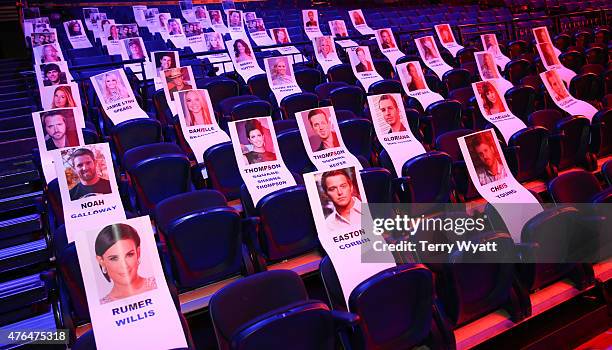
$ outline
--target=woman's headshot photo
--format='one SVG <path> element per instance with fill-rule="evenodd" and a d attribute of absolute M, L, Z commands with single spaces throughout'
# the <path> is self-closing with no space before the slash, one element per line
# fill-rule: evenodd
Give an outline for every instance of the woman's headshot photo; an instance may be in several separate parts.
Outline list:
<path fill-rule="evenodd" d="M 234 53 L 236 62 L 238 63 L 255 60 L 254 59 L 250 45 L 246 41 L 242 39 L 236 39 L 233 44 Z"/>
<path fill-rule="evenodd" d="M 52 97 L 51 108 L 64 108 L 77 107 L 77 105 L 72 94 L 71 86 L 67 85 L 63 85 L 55 88 L 55 90 Z"/>
<path fill-rule="evenodd" d="M 416 39 L 416 43 L 419 51 L 423 59 L 423 60 L 427 61 L 438 58 L 440 57 L 435 43 L 432 36 L 424 37 Z"/>
<path fill-rule="evenodd" d="M 274 149 L 272 137 L 265 118 L 258 118 L 239 122 L 236 123 L 242 149 L 245 165 L 253 164 L 271 161 L 275 161 L 277 158 Z"/>
<path fill-rule="evenodd" d="M 323 37 L 319 37 L 315 38 L 316 48 L 316 54 L 324 59 L 327 59 L 329 55 L 335 52 L 334 44 L 331 37 L 327 36 L 321 36 Z"/>
<path fill-rule="evenodd" d="M 546 67 L 556 65 L 560 65 L 560 61 L 555 53 L 553 46 L 551 43 L 543 43 L 537 45 L 540 53 L 546 66 Z"/>
<path fill-rule="evenodd" d="M 273 30 L 272 28 L 272 32 L 273 40 L 274 38 L 276 44 L 286 44 L 290 43 L 290 40 L 286 28 L 274 28 Z"/>
<path fill-rule="evenodd" d="M 208 125 L 212 124 L 212 119 L 209 107 L 209 103 L 207 99 L 205 90 L 187 90 L 179 92 L 179 99 L 180 99 L 186 126 L 189 127 L 203 125 Z"/>
<path fill-rule="evenodd" d="M 452 34 L 451 27 L 447 24 L 441 24 L 443 25 L 439 25 L 435 26 L 436 29 L 439 35 L 440 41 L 445 44 L 456 42 L 455 41 Z"/>
<path fill-rule="evenodd" d="M 60 49 L 56 48 L 54 44 L 48 44 L 41 47 L 41 63 L 57 62 L 62 61 L 62 59 L 60 55 Z"/>
<path fill-rule="evenodd" d="M 141 239 L 136 230 L 130 225 L 119 223 L 104 227 L 98 234 L 95 241 L 95 250 L 96 260 L 101 273 L 106 281 L 111 285 L 111 290 L 104 296 L 100 300 L 100 304 L 104 304 L 112 302 L 153 290 L 157 288 L 155 277 L 142 276 L 139 272 L 142 263 L 147 263 L 148 259 L 143 259 L 141 252 Z"/>
<path fill-rule="evenodd" d="M 110 104 L 130 97 L 130 93 L 128 91 L 120 73 L 117 70 L 108 72 L 96 77 L 97 84 L 99 89 L 102 94 L 102 98 L 106 104 Z"/>
<path fill-rule="evenodd" d="M 329 25 L 331 32 L 334 37 L 347 37 L 348 35 L 347 29 L 345 24 L 343 20 L 335 20 L 333 21 L 329 21 Z"/>
<path fill-rule="evenodd" d="M 490 52 L 479 52 L 474 54 L 478 65 L 480 69 L 481 78 L 484 80 L 495 79 L 500 78 L 499 72 L 493 56 Z"/>
<path fill-rule="evenodd" d="M 119 35 L 119 31 L 117 25 L 114 25 L 114 24 L 109 27 L 108 40 L 111 41 L 115 41 L 120 39 Z"/>
<path fill-rule="evenodd" d="M 489 52 L 495 56 L 499 55 L 501 54 L 497 40 L 495 34 L 486 34 L 482 35 L 483 46 L 485 51 Z"/>
<path fill-rule="evenodd" d="M 213 32 L 209 32 L 204 34 L 204 38 L 207 46 L 207 51 L 210 51 L 225 50 L 225 45 L 220 33 Z"/>
<path fill-rule="evenodd" d="M 405 84 L 407 88 L 410 92 L 418 90 L 426 89 L 427 87 L 425 83 L 423 75 L 420 66 L 419 62 L 408 62 L 403 70 L 399 71 L 404 73 L 403 74 L 405 80 Z"/>
<path fill-rule="evenodd" d="M 355 11 L 350 11 L 350 15 L 352 19 L 352 21 L 355 26 L 359 25 L 363 25 L 365 24 L 365 20 L 361 12 L 361 10 L 353 10 Z"/>
<path fill-rule="evenodd" d="M 67 23 L 68 34 L 70 37 L 83 35 L 82 30 L 82 26 L 79 20 L 74 20 Z"/>
<path fill-rule="evenodd" d="M 493 83 L 488 81 L 475 83 L 476 85 L 484 113 L 488 116 L 503 112 L 507 111 L 506 110 L 501 96 Z"/>

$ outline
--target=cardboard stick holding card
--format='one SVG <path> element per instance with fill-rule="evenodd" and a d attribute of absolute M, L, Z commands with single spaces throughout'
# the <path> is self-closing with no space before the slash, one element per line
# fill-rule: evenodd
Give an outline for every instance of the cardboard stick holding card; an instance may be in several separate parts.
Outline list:
<path fill-rule="evenodd" d="M 384 28 L 382 29 L 376 30 L 375 35 L 379 49 L 392 64 L 395 67 L 399 59 L 406 55 L 398 49 L 395 39 L 391 28 Z"/>
<path fill-rule="evenodd" d="M 171 296 L 161 264 L 149 216 L 137 218 L 105 221 L 80 232 L 76 242 L 76 248 L 96 344 L 97 349 L 166 349 L 187 348 L 187 343 L 179 315 Z"/>
<path fill-rule="evenodd" d="M 303 27 L 306 34 L 309 39 L 312 40 L 316 37 L 320 37 L 324 35 L 321 32 L 319 23 L 318 18 L 318 11 L 313 9 L 309 9 L 307 10 L 302 10 Z"/>
<path fill-rule="evenodd" d="M 408 96 L 416 98 L 419 102 L 425 111 L 429 105 L 433 103 L 444 99 L 441 95 L 430 90 L 424 77 L 423 72 L 419 61 L 412 61 L 397 65 L 396 69 L 399 74 L 403 89 Z"/>
<path fill-rule="evenodd" d="M 449 24 L 441 24 L 433 26 L 442 46 L 448 50 L 455 58 L 458 51 L 464 48 L 463 46 L 459 45 L 456 41 L 452 30 Z"/>
<path fill-rule="evenodd" d="M 369 50 L 369 46 L 360 46 L 358 47 L 353 47 L 348 49 L 347 52 L 349 56 L 350 62 L 353 72 L 363 87 L 365 91 L 368 91 L 371 84 L 375 82 L 383 80 L 383 78 L 376 71 Z"/>
<path fill-rule="evenodd" d="M 501 76 L 498 69 L 493 56 L 490 52 L 486 52 L 475 52 L 474 54 L 475 58 L 480 77 L 484 80 L 488 81 L 495 80 L 501 94 L 504 95 L 507 91 L 513 87 L 513 84 Z"/>
<path fill-rule="evenodd" d="M 493 205 L 505 223 L 507 228 L 516 243 L 520 243 L 522 228 L 527 221 L 543 210 L 536 198 L 513 177 L 504 157 L 495 133 L 492 129 L 489 129 L 458 138 L 459 145 L 471 179 L 474 185 L 483 198 Z"/>
<path fill-rule="evenodd" d="M 54 161 L 61 195 L 68 242 L 73 242 L 85 229 L 106 223 L 125 219 L 125 213 L 119 193 L 108 143 L 85 145 L 63 149 L 54 153 Z"/>
<path fill-rule="evenodd" d="M 353 166 L 361 170 L 361 165 L 357 158 L 349 152 L 342 139 L 333 106 L 317 108 L 296 113 L 295 115 L 305 149 L 311 161 L 318 170 L 326 170 L 344 167 Z"/>
<path fill-rule="evenodd" d="M 294 94 L 303 92 L 297 84 L 294 74 L 292 65 L 289 61 L 289 57 L 284 56 L 269 58 L 264 59 L 264 64 L 266 68 L 266 73 L 269 85 L 275 96 L 277 102 L 280 104 L 284 97 Z"/>
<path fill-rule="evenodd" d="M 73 49 L 83 48 L 87 48 L 92 47 L 91 43 L 87 37 L 82 24 L 81 20 L 72 20 L 63 23 L 65 31 Z"/>
<path fill-rule="evenodd" d="M 438 50 L 432 35 L 419 38 L 415 39 L 415 43 L 421 57 L 426 66 L 432 70 L 439 78 L 441 81 L 443 78 L 443 74 L 448 71 L 452 69 L 442 58 Z"/>
<path fill-rule="evenodd" d="M 255 205 L 266 195 L 275 191 L 288 187 L 296 185 L 295 179 L 284 163 L 278 145 L 271 117 L 267 116 L 249 119 L 229 123 L 229 130 L 238 167 L 243 180 Z"/>
<path fill-rule="evenodd" d="M 229 52 L 236 71 L 243 79 L 246 83 L 252 77 L 259 74 L 266 74 L 257 63 L 254 52 L 247 38 L 241 38 L 233 40 L 227 41 L 228 52 Z"/>
<path fill-rule="evenodd" d="M 597 109 L 587 102 L 575 98 L 569 93 L 562 80 L 559 71 L 555 69 L 556 70 L 549 70 L 539 74 L 551 98 L 558 107 L 573 116 L 577 116 L 578 115 L 587 117 L 590 121 L 597 112 Z"/>
<path fill-rule="evenodd" d="M 92 83 L 104 112 L 112 122 L 116 125 L 124 121 L 139 118 L 148 118 L 148 116 L 141 108 L 138 104 L 132 91 L 128 80 L 123 69 L 116 69 L 90 77 Z"/>
<path fill-rule="evenodd" d="M 59 108 L 32 113 L 33 122 L 38 146 L 43 173 L 47 183 L 57 177 L 54 165 L 53 166 L 54 157 L 53 153 L 68 147 L 83 145 L 85 144 L 82 132 L 82 127 L 77 121 L 79 115 L 76 108 Z"/>
<path fill-rule="evenodd" d="M 425 149 L 421 143 L 416 139 L 409 127 L 402 99 L 401 94 L 384 94 L 378 95 L 368 96 L 368 102 L 376 134 L 378 139 L 391 158 L 397 176 L 401 176 L 404 163 L 408 160 L 418 155 L 425 153 Z"/>
<path fill-rule="evenodd" d="M 491 34 L 482 34 L 481 39 L 484 50 L 492 54 L 496 64 L 503 70 L 504 70 L 507 63 L 510 62 L 510 58 L 509 58 L 502 53 L 500 48 L 495 33 Z"/>
<path fill-rule="evenodd" d="M 320 36 L 312 39 L 313 44 L 315 53 L 315 57 L 317 61 L 323 70 L 326 75 L 328 71 L 332 66 L 342 64 L 337 54 L 334 44 L 334 42 L 331 36 Z"/>
<path fill-rule="evenodd" d="M 365 18 L 361 9 L 357 9 L 349 11 L 349 16 L 353 25 L 358 32 L 362 35 L 369 35 L 374 34 L 374 30 L 367 25 Z"/>
<path fill-rule="evenodd" d="M 523 121 L 511 113 L 503 96 L 500 91 L 496 80 L 490 80 L 471 84 L 479 107 L 482 114 L 485 119 L 494 125 L 496 129 L 500 131 L 506 143 L 508 143 L 512 135 L 518 131 L 527 127 Z"/>
<path fill-rule="evenodd" d="M 377 263 L 363 263 L 364 257 L 370 255 L 373 251 L 373 243 L 381 238 L 374 236 L 371 230 L 364 230 L 361 223 L 362 215 L 367 215 L 362 209 L 362 204 L 367 202 L 364 189 L 358 169 L 354 167 L 347 167 L 332 170 L 315 172 L 304 174 L 304 180 L 318 235 L 319 241 L 330 258 L 336 271 L 347 306 L 350 294 L 358 284 L 375 274 L 388 268 L 397 266 L 391 252 L 376 252 Z"/>
<path fill-rule="evenodd" d="M 191 148 L 198 162 L 204 163 L 203 154 L 207 149 L 217 144 L 230 141 L 229 136 L 221 129 L 217 123 L 210 98 L 207 90 L 201 89 L 194 89 L 190 90 L 185 90 L 173 93 L 178 112 L 179 121 L 184 138 Z"/>

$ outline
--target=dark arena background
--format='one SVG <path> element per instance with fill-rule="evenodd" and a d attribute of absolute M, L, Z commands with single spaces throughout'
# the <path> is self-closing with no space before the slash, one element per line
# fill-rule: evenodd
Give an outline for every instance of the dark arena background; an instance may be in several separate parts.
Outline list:
<path fill-rule="evenodd" d="M 612 349 L 612 41 L 612 2 L 608 0 L 304 1 L 14 1 L 1 0 L 0 13 L 0 349 L 394 349 Z"/>

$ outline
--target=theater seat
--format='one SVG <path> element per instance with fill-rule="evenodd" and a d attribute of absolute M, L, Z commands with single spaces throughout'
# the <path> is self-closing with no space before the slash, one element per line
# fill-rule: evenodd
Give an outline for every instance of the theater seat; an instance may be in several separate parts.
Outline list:
<path fill-rule="evenodd" d="M 336 349 L 339 344 L 339 332 L 344 333 L 349 327 L 356 326 L 358 319 L 355 315 L 339 311 L 331 312 L 325 304 L 319 301 L 309 299 L 304 284 L 295 272 L 284 270 L 264 272 L 238 280 L 215 293 L 210 302 L 210 313 L 219 349 L 283 349 L 287 348 L 298 349 Z"/>
<path fill-rule="evenodd" d="M 115 152 L 118 158 L 122 160 L 125 152 L 133 148 L 144 145 L 163 142 L 162 133 L 162 128 L 161 123 L 156 120 L 147 118 L 137 118 L 139 119 L 128 120 L 114 126 L 111 131 L 111 135 Z"/>
<path fill-rule="evenodd" d="M 556 123 L 555 128 L 550 135 L 551 163 L 556 166 L 559 170 L 562 170 L 577 166 L 583 167 L 588 170 L 595 170 L 596 166 L 596 159 L 593 154 L 589 152 L 589 120 L 582 116 L 570 116 L 562 119 Z"/>
<path fill-rule="evenodd" d="M 313 250 L 319 246 L 316 229 L 305 188 L 301 186 L 293 186 L 270 193 L 260 200 L 256 207 L 260 220 L 258 239 L 256 248 L 260 257 L 259 265 L 282 260 L 297 256 Z"/>
<path fill-rule="evenodd" d="M 368 90 L 368 94 L 373 95 L 386 94 L 397 93 L 402 94 L 402 87 L 400 82 L 396 80 L 384 79 L 385 80 L 378 81 L 371 84 Z"/>
<path fill-rule="evenodd" d="M 308 92 L 314 93 L 316 88 L 322 81 L 322 77 L 321 72 L 315 69 L 309 68 L 302 68 L 300 69 L 295 69 L 294 76 L 295 74 L 296 81 L 298 85 L 303 91 Z"/>
<path fill-rule="evenodd" d="M 362 116 L 363 114 L 364 104 L 365 98 L 362 90 L 355 86 L 347 86 L 343 87 L 339 87 L 334 89 L 330 92 L 329 97 L 331 104 L 336 110 L 349 110 L 353 112 L 358 116 Z"/>
<path fill-rule="evenodd" d="M 451 199 L 452 181 L 452 160 L 449 155 L 442 152 L 433 151 L 416 156 L 409 160 L 403 165 L 402 172 L 402 176 L 406 177 L 412 194 L 412 201 L 415 203 L 449 203 Z"/>
<path fill-rule="evenodd" d="M 588 251 L 593 251 L 597 242 L 591 231 L 587 231 L 576 208 L 563 206 L 547 209 L 531 219 L 524 225 L 521 235 L 521 245 L 523 263 L 517 265 L 518 269 L 518 274 L 522 284 L 531 292 L 541 288 L 565 277 L 570 278 L 576 285 L 577 289 L 585 289 L 593 280 L 593 269 L 587 264 L 580 263 L 580 255 Z"/>
<path fill-rule="evenodd" d="M 319 107 L 319 103 L 317 95 L 313 93 L 307 92 L 302 92 L 304 93 L 293 94 L 286 97 L 281 100 L 280 104 L 280 108 L 283 114 L 283 119 L 295 119 L 295 113 Z"/>
<path fill-rule="evenodd" d="M 293 173 L 302 174 L 313 170 L 313 167 L 309 159 L 299 130 L 287 130 L 289 131 L 278 132 L 277 137 L 278 145 L 284 162 L 288 169 Z"/>
<path fill-rule="evenodd" d="M 250 118 L 259 117 L 271 116 L 272 108 L 269 102 L 261 100 L 256 100 L 252 101 L 247 101 L 237 104 L 232 108 L 231 113 L 231 121 L 237 121 Z"/>
<path fill-rule="evenodd" d="M 455 345 L 454 336 L 437 300 L 434 288 L 433 273 L 421 264 L 405 264 L 382 271 L 364 280 L 351 292 L 348 309 L 346 304 L 336 272 L 330 258 L 326 256 L 321 262 L 319 270 L 327 295 L 334 310 L 351 311 L 359 316 L 361 329 L 365 343 L 367 349 L 408 349 L 422 345 L 432 349 L 454 349 Z M 394 300 L 394 303 L 382 304 L 381 300 Z M 388 326 L 393 323 L 393 327 Z"/>
<path fill-rule="evenodd" d="M 237 275 L 247 275 L 255 272 L 246 243 L 248 234 L 243 234 L 240 213 L 226 204 L 223 197 L 219 192 L 212 190 L 200 190 L 171 197 L 159 202 L 155 209 L 158 232 L 165 242 L 167 249 L 167 256 L 176 285 L 179 290 L 195 289 L 220 280 Z"/>
<path fill-rule="evenodd" d="M 467 129 L 459 129 L 444 133 L 436 138 L 435 145 L 435 150 L 448 154 L 452 160 L 452 175 L 454 187 L 460 197 L 461 201 L 466 201 L 480 196 L 473 184 L 469 174 L 458 143 L 457 139 L 472 133 L 474 131 Z"/>
<path fill-rule="evenodd" d="M 591 152 L 599 158 L 612 154 L 612 108 L 608 107 L 597 112 L 591 120 L 591 135 L 590 140 Z"/>
<path fill-rule="evenodd" d="M 507 63 L 504 70 L 506 79 L 514 85 L 518 85 L 521 79 L 522 79 L 530 74 L 530 66 L 531 66 L 530 62 L 525 59 L 514 59 Z"/>
<path fill-rule="evenodd" d="M 507 102 L 509 108 L 512 113 L 526 124 L 528 123 L 528 117 L 534 110 L 535 101 L 536 97 L 536 93 L 535 89 L 529 86 L 515 86 L 507 91 L 505 94 L 505 98 Z"/>
<path fill-rule="evenodd" d="M 263 100 L 268 100 L 271 92 L 272 92 L 269 85 L 266 74 L 259 74 L 250 78 L 247 83 L 249 90 L 251 94 L 256 96 Z"/>
<path fill-rule="evenodd" d="M 534 126 L 520 130 L 513 134 L 504 150 L 508 165 L 517 181 L 522 182 L 530 181 L 539 178 L 550 179 L 556 176 L 557 172 L 556 168 L 549 163 L 549 157 L 550 153 L 548 140 L 549 134 L 548 130 L 539 126 Z"/>
<path fill-rule="evenodd" d="M 349 85 L 356 85 L 357 80 L 353 73 L 351 66 L 348 64 L 341 64 L 330 67 L 327 73 L 328 79 L 331 82 L 343 82 Z"/>
<path fill-rule="evenodd" d="M 426 110 L 427 117 L 423 117 L 422 120 L 425 124 L 425 140 L 427 144 L 432 144 L 438 136 L 446 132 L 462 128 L 461 119 L 462 105 L 458 101 L 450 100 L 443 100 L 432 103 L 428 106 Z"/>
<path fill-rule="evenodd" d="M 469 71 L 465 69 L 460 68 L 456 68 L 448 71 L 443 74 L 443 82 L 445 86 L 448 93 L 456 89 L 467 87 L 469 87 L 471 82 L 471 76 Z"/>
<path fill-rule="evenodd" d="M 229 200 L 233 200 L 239 198 L 240 192 L 240 187 L 243 182 L 239 172 L 238 167 L 231 142 L 226 142 L 210 147 L 204 154 L 204 161 L 212 188 L 219 191 Z"/>
<path fill-rule="evenodd" d="M 548 184 L 548 191 L 555 203 L 590 203 L 593 197 L 603 190 L 597 178 L 592 173 L 582 170 L 575 170 L 561 175 L 552 180 Z"/>
<path fill-rule="evenodd" d="M 601 172 L 609 187 L 611 187 L 612 185 L 612 160 L 607 160 L 602 166 Z"/>
<path fill-rule="evenodd" d="M 360 162 L 364 167 L 368 167 L 370 163 L 371 155 L 373 131 L 372 123 L 366 119 L 353 119 L 340 122 L 338 124 L 342 138 L 347 148 L 353 155 L 357 157 Z"/>

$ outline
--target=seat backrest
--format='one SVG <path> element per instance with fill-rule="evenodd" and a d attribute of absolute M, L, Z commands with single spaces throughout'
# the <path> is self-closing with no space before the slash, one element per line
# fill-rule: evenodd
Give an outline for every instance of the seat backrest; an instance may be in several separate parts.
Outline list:
<path fill-rule="evenodd" d="M 601 172 L 608 185 L 608 186 L 612 186 L 612 160 L 607 160 L 602 166 Z"/>
<path fill-rule="evenodd" d="M 331 103 L 334 107 L 334 109 L 339 109 L 350 110 L 357 115 L 362 115 L 363 111 L 364 102 L 364 98 L 363 93 L 361 89 L 355 86 L 344 86 L 332 90 L 329 96 Z"/>
<path fill-rule="evenodd" d="M 320 84 L 315 87 L 315 92 L 320 100 L 328 100 L 329 98 L 330 93 L 335 89 L 341 87 L 348 86 L 348 84 L 344 82 L 340 81 L 335 81 L 337 82 L 327 82 Z"/>
<path fill-rule="evenodd" d="M 290 130 L 279 133 L 277 136 L 278 145 L 285 164 L 292 173 L 302 174 L 310 167 L 310 161 L 302 140 L 301 135 L 299 130 Z"/>
<path fill-rule="evenodd" d="M 580 72 L 580 68 L 584 65 L 585 59 L 584 55 L 580 52 L 573 50 L 569 50 L 571 51 L 563 52 L 560 56 L 559 54 L 559 59 L 562 65 L 568 68 L 577 73 Z"/>
<path fill-rule="evenodd" d="M 208 91 L 211 102 L 215 110 L 219 110 L 219 103 L 226 98 L 237 96 L 239 95 L 239 86 L 237 82 L 230 79 L 222 78 L 220 79 L 215 79 L 209 82 L 204 85 L 204 89 L 207 89 Z"/>
<path fill-rule="evenodd" d="M 587 101 L 591 101 L 595 100 L 599 101 L 603 95 L 603 83 L 600 77 L 593 73 L 583 73 L 575 76 L 571 79 L 570 83 L 569 90 L 572 96 L 578 99 Z"/>
<path fill-rule="evenodd" d="M 571 116 L 558 121 L 555 127 L 555 131 L 562 136 L 560 139 L 560 144 L 558 158 L 558 167 L 560 171 L 571 166 L 579 165 L 586 161 L 589 139 L 589 120 L 583 116 Z M 557 157 L 555 154 L 553 157 Z"/>
<path fill-rule="evenodd" d="M 147 144 L 140 146 L 135 147 L 126 151 L 123 157 L 123 164 L 127 170 L 128 169 L 133 168 L 135 165 L 144 160 L 166 154 L 181 154 L 182 152 L 181 148 L 174 143 L 166 142 L 162 142 L 160 143 Z"/>
<path fill-rule="evenodd" d="M 449 155 L 453 161 L 458 161 L 464 159 L 460 149 L 457 139 L 461 137 L 465 136 L 473 132 L 473 130 L 467 129 L 456 129 L 458 130 L 449 131 L 438 136 L 435 141 L 435 149 L 439 151 L 443 152 Z"/>
<path fill-rule="evenodd" d="M 49 208 L 52 213 L 54 218 L 55 228 L 64 223 L 64 217 L 63 206 L 61 198 L 61 194 L 59 186 L 58 179 L 56 178 L 48 182 L 46 195 L 47 201 Z"/>
<path fill-rule="evenodd" d="M 400 82 L 396 80 L 385 79 L 385 80 L 378 81 L 372 84 L 368 89 L 368 93 L 372 95 L 385 94 L 398 93 L 402 93 L 402 87 Z"/>
<path fill-rule="evenodd" d="M 218 191 L 209 189 L 202 189 L 200 190 L 192 191 L 175 195 L 159 202 L 156 206 L 154 211 L 155 215 L 155 221 L 157 226 L 161 232 L 165 232 L 170 222 L 175 220 L 190 213 L 203 211 L 211 208 L 227 206 L 227 202 L 223 194 Z"/>
<path fill-rule="evenodd" d="M 373 127 L 371 122 L 366 119 L 352 119 L 339 122 L 338 124 L 342 138 L 347 148 L 353 155 L 362 157 L 369 162 L 372 146 L 372 141 Z"/>
<path fill-rule="evenodd" d="M 319 103 L 317 95 L 313 93 L 307 92 L 302 93 L 290 95 L 282 99 L 280 103 L 280 107 L 284 115 L 284 119 L 295 119 L 295 113 L 298 112 L 315 108 L 319 107 Z"/>
<path fill-rule="evenodd" d="M 548 187 L 548 191 L 553 199 L 557 203 L 589 203 L 592 197 L 602 190 L 602 188 L 597 179 L 592 173 L 582 170 L 575 170 L 558 176 L 549 182 Z"/>
<path fill-rule="evenodd" d="M 240 175 L 233 149 L 231 142 L 226 142 L 210 147 L 204 154 L 204 159 L 209 177 L 213 189 L 220 191 L 228 200 L 233 200 L 239 198 L 240 191 L 240 187 L 243 181 Z"/>
<path fill-rule="evenodd" d="M 329 82 L 344 82 L 350 85 L 355 85 L 357 80 L 355 76 L 350 65 L 348 64 L 341 64 L 330 67 L 327 74 Z"/>
<path fill-rule="evenodd" d="M 458 101 L 450 100 L 443 100 L 432 103 L 428 106 L 426 112 L 428 114 L 433 118 L 431 120 L 434 138 L 443 133 L 461 128 L 461 118 L 462 106 Z"/>
<path fill-rule="evenodd" d="M 252 95 L 256 96 L 263 100 L 268 100 L 271 92 L 267 78 L 266 74 L 259 74 L 252 77 L 248 80 L 247 84 Z"/>
<path fill-rule="evenodd" d="M 433 151 L 417 156 L 407 161 L 402 168 L 402 176 L 410 176 L 410 185 L 414 194 L 414 201 L 417 203 L 447 203 L 450 199 L 452 158 L 448 155 L 441 152 Z"/>
<path fill-rule="evenodd" d="M 529 75 L 530 71 L 530 63 L 525 59 L 516 59 L 511 61 L 506 64 L 505 71 L 507 75 L 508 80 L 513 84 L 518 84 L 523 77 Z"/>
<path fill-rule="evenodd" d="M 315 88 L 322 82 L 322 77 L 321 72 L 317 70 L 312 68 L 302 68 L 300 69 L 296 69 L 294 73 L 296 81 L 302 90 L 308 92 L 315 92 Z"/>
<path fill-rule="evenodd" d="M 58 269 L 61 282 L 65 288 L 60 288 L 61 298 L 68 302 L 68 310 L 75 326 L 83 324 L 90 320 L 89 310 L 87 304 L 85 290 L 75 244 L 71 243 L 63 249 L 57 260 Z"/>
<path fill-rule="evenodd" d="M 236 105 L 232 108 L 231 115 L 233 121 L 251 118 L 258 117 L 270 116 L 272 112 L 272 108 L 270 103 L 266 101 L 260 100 L 255 100 L 253 101 L 248 101 L 240 103 Z"/>
<path fill-rule="evenodd" d="M 166 100 L 165 94 L 163 88 L 154 92 L 152 98 L 153 103 L 156 114 L 157 119 L 165 126 L 173 124 L 173 115 L 168 104 Z"/>
<path fill-rule="evenodd" d="M 209 310 L 217 339 L 220 349 L 229 349 L 230 341 L 237 330 L 245 324 L 269 312 L 299 302 L 303 302 L 309 298 L 301 278 L 295 272 L 288 270 L 274 270 L 259 273 L 238 280 L 226 286 L 214 294 L 210 299 Z"/>
<path fill-rule="evenodd" d="M 210 209 L 206 209 L 179 217 L 169 223 L 165 235 L 169 255 L 172 262 L 173 275 L 179 289 L 190 289 L 197 288 L 233 275 L 239 274 L 243 265 L 242 258 L 242 252 L 240 214 L 237 210 L 229 207 L 218 207 Z"/>
<path fill-rule="evenodd" d="M 162 136 L 161 124 L 156 120 L 148 118 L 139 118 L 137 119 L 128 120 L 114 126 L 111 131 L 113 143 L 117 152 L 117 156 L 121 159 L 127 150 L 140 146 L 148 144 L 159 143 L 163 141 Z"/>
<path fill-rule="evenodd" d="M 554 131 L 557 122 L 563 118 L 561 112 L 555 109 L 544 109 L 531 113 L 528 118 L 528 124 L 531 126 L 538 126 L 546 128 L 550 132 Z"/>
<path fill-rule="evenodd" d="M 382 271 L 360 283 L 352 292 L 349 299 L 349 309 L 360 317 L 360 323 L 364 336 L 367 348 L 393 349 L 401 348 L 408 349 L 422 344 L 430 334 L 433 316 L 434 284 L 432 272 L 420 264 L 405 264 Z M 394 303 L 381 303 L 381 300 L 387 300 L 392 299 Z M 389 322 L 393 323 L 393 327 L 389 327 Z"/>
<path fill-rule="evenodd" d="M 470 86 L 470 73 L 468 70 L 460 68 L 454 68 L 444 73 L 443 77 L 443 81 L 446 87 L 449 92 L 459 88 L 468 87 Z"/>
<path fill-rule="evenodd" d="M 337 273 L 330 258 L 327 254 L 320 262 L 319 267 L 319 272 L 330 304 L 332 309 L 342 311 L 348 311 L 348 309 L 343 293 L 341 285 L 338 278 Z"/>
<path fill-rule="evenodd" d="M 145 214 L 151 214 L 156 204 L 162 200 L 170 197 L 174 195 L 190 191 L 193 187 L 191 182 L 190 165 L 188 158 L 182 154 L 168 154 L 146 159 L 138 163 L 128 171 L 135 188 L 141 211 Z"/>
<path fill-rule="evenodd" d="M 508 158 L 509 167 L 514 170 L 516 179 L 520 182 L 530 180 L 538 177 L 543 174 L 548 163 L 549 155 L 549 145 L 548 140 L 549 132 L 546 128 L 535 126 L 537 127 L 528 127 L 518 131 L 512 136 L 508 142 L 508 146 L 512 148 L 513 157 Z"/>
<path fill-rule="evenodd" d="M 389 60 L 385 58 L 386 59 L 374 59 L 373 62 L 374 68 L 377 73 L 385 79 L 392 79 L 394 74 L 393 66 L 392 65 L 389 61 Z"/>
<path fill-rule="evenodd" d="M 507 102 L 508 106 L 513 114 L 526 123 L 528 122 L 528 116 L 533 112 L 535 103 L 536 93 L 535 89 L 533 87 L 527 86 L 522 85 L 511 88 L 505 93 L 505 98 Z"/>
<path fill-rule="evenodd" d="M 368 168 L 366 169 L 360 170 L 360 174 L 364 188 L 365 193 L 369 203 L 392 203 L 391 192 L 391 187 L 392 175 L 390 171 L 384 168 Z"/>
<path fill-rule="evenodd" d="M 262 232 L 259 236 L 263 238 L 260 244 L 268 259 L 273 261 L 284 259 L 304 253 L 313 249 L 318 245 L 317 233 L 305 188 L 301 186 L 295 186 L 273 192 L 260 200 L 256 207 L 260 214 Z M 296 216 L 296 212 L 301 214 Z"/>

